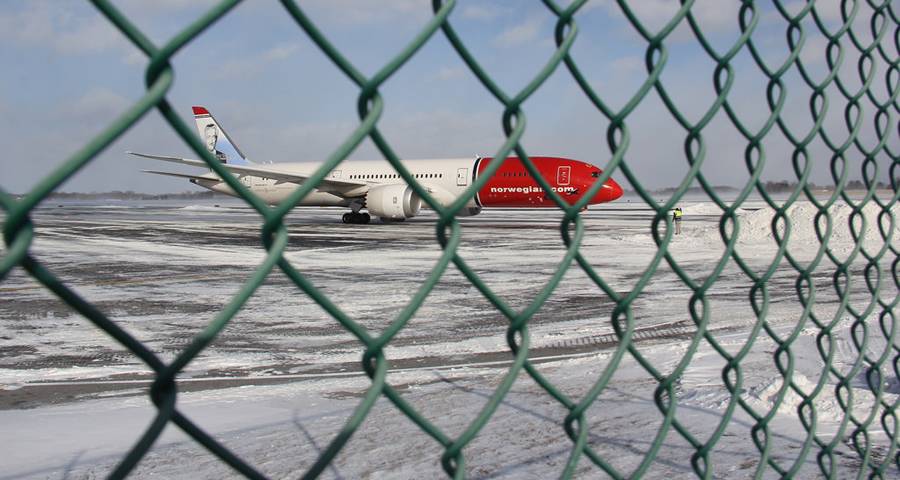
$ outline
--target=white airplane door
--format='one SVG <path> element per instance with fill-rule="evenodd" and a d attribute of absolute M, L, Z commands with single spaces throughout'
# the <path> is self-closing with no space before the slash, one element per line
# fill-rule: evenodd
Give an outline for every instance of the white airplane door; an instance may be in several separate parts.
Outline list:
<path fill-rule="evenodd" d="M 466 186 L 468 183 L 468 168 L 458 168 L 457 173 L 457 186 Z"/>

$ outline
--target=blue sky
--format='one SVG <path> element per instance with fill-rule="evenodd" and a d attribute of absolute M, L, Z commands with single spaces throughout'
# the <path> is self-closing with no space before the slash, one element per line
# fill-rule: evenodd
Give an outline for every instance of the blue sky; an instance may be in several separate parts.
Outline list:
<path fill-rule="evenodd" d="M 240 5 L 174 57 L 176 81 L 167 97 L 189 122 L 191 105 L 206 105 L 252 161 L 316 161 L 326 158 L 358 124 L 355 107 L 358 90 L 316 47 L 276 1 L 249 0 Z M 141 96 L 146 59 L 86 1 L 18 1 L 0 2 L 0 58 L 7 67 L 0 79 L 0 139 L 6 150 L 0 162 L 0 187 L 15 193 L 23 193 Z M 402 158 L 491 156 L 503 142 L 500 104 L 482 87 L 439 31 L 425 47 L 380 90 L 387 104 L 379 126 Z M 499 84 L 511 94 L 525 85 L 552 54 L 555 17 L 541 2 L 460 0 L 450 19 L 459 34 Z M 363 74 L 371 75 L 407 43 L 430 18 L 430 0 L 317 0 L 298 3 Z M 529 126 L 522 143 L 529 154 L 567 156 L 603 166 L 611 157 L 605 139 L 608 123 L 587 99 L 563 67 L 524 106 Z M 643 59 L 646 45 L 611 0 L 589 1 L 576 18 L 581 32 L 571 53 L 599 94 L 618 109 L 646 77 Z M 67 191 L 136 190 L 146 192 L 174 192 L 196 188 L 180 180 L 142 174 L 139 169 L 166 167 L 124 155 L 124 150 L 194 156 L 154 111 L 60 189 Z M 645 185 L 654 188 L 676 185 L 689 168 L 683 152 L 684 132 L 653 91 L 627 120 L 634 137 L 626 159 Z M 684 25 L 667 41 L 671 56 L 661 80 L 690 120 L 697 120 L 714 99 L 712 80 L 714 64 Z M 200 0 L 114 1 L 156 44 L 161 44 L 201 14 L 212 2 Z M 748 178 L 743 156 L 747 144 L 721 112 L 704 133 L 709 153 L 703 171 L 713 183 L 739 185 Z M 768 112 L 765 102 L 766 82 L 745 48 L 733 63 L 739 77 L 729 98 L 743 120 L 758 129 Z M 710 0 L 696 2 L 693 12 L 703 29 L 722 52 L 738 37 L 738 1 Z M 754 37 L 762 55 L 774 65 L 786 56 L 785 22 L 766 0 L 758 5 L 762 22 Z M 810 92 L 793 68 L 784 79 L 789 91 L 785 121 L 799 132 L 812 125 L 807 105 Z M 792 179 L 789 144 L 776 132 L 766 139 L 766 179 Z M 678 7 L 678 0 L 643 0 L 632 7 L 652 31 L 661 27 Z M 825 73 L 825 40 L 808 19 L 804 24 L 810 34 L 801 59 L 819 79 Z M 826 131 L 844 139 L 843 103 L 833 86 Z M 819 140 L 810 147 L 818 183 L 828 183 L 828 156 Z M 840 19 L 837 0 L 816 7 L 826 23 L 834 28 Z M 857 86 L 853 52 L 849 52 L 841 75 L 848 85 Z M 351 156 L 357 159 L 381 158 L 368 141 Z M 865 145 L 874 145 L 872 122 L 867 121 L 861 137 Z M 889 146 L 900 151 L 895 110 Z M 888 156 L 879 155 L 881 178 L 887 178 Z M 852 170 L 858 173 L 861 154 L 848 155 Z M 881 79 L 875 86 L 876 95 L 887 96 Z M 800 1 L 785 2 L 789 10 L 798 11 Z M 875 109 L 866 102 L 863 113 L 871 118 Z M 889 37 L 882 45 L 897 58 Z"/>

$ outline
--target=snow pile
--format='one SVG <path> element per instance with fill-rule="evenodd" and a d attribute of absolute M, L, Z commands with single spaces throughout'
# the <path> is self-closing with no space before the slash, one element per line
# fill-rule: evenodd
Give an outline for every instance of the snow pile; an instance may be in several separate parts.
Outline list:
<path fill-rule="evenodd" d="M 787 246 L 792 252 L 803 251 L 812 252 L 819 248 L 820 242 L 816 234 L 816 217 L 818 210 L 811 202 L 797 202 L 788 209 L 787 218 L 792 226 Z M 739 211 L 738 220 L 740 227 L 738 243 L 744 245 L 755 245 L 773 242 L 772 220 L 775 214 L 775 209 L 767 207 L 752 211 Z M 852 251 L 855 243 L 848 222 L 853 210 L 851 206 L 845 203 L 839 203 L 832 206 L 829 210 L 832 220 L 832 229 L 828 244 L 832 251 L 839 255 L 845 255 Z M 870 252 L 877 252 L 884 244 L 878 226 L 879 214 L 882 210 L 876 203 L 869 203 L 863 208 L 862 213 L 866 220 L 866 230 L 861 230 L 862 220 L 856 220 L 855 225 L 864 239 L 863 246 Z M 718 227 L 710 226 L 700 229 L 695 238 L 709 242 L 722 243 Z M 776 226 L 780 238 L 784 238 L 785 230 L 785 222 L 780 220 Z M 818 220 L 820 229 L 824 233 L 827 222 L 824 216 Z M 889 231 L 890 218 L 884 218 L 884 230 Z M 898 219 L 898 209 L 896 204 L 891 211 Z M 730 234 L 733 230 L 732 226 L 725 226 Z M 892 242 L 897 243 L 897 239 L 895 234 Z"/>
<path fill-rule="evenodd" d="M 184 211 L 207 212 L 220 212 L 223 210 L 228 210 L 232 208 L 228 207 L 221 207 L 217 205 L 188 205 L 183 207 L 177 208 L 177 210 Z"/>
<path fill-rule="evenodd" d="M 764 384 L 748 389 L 744 399 L 757 409 L 757 413 L 763 413 L 771 411 L 775 406 L 784 383 L 784 378 L 780 377 L 774 377 Z M 820 416 L 827 418 L 839 418 L 842 412 L 834 396 L 819 394 L 813 402 Z M 803 398 L 794 389 L 789 387 L 777 409 L 778 413 L 789 415 L 796 414 L 798 406 L 803 402 Z M 794 371 L 792 376 L 792 380 L 795 386 L 808 395 L 815 391 L 816 384 L 801 373 Z"/>
<path fill-rule="evenodd" d="M 723 211 L 719 206 L 712 202 L 702 202 L 700 203 L 689 204 L 681 207 L 685 215 L 705 215 L 722 216 Z M 743 208 L 739 208 L 735 211 L 739 214 L 747 211 Z"/>

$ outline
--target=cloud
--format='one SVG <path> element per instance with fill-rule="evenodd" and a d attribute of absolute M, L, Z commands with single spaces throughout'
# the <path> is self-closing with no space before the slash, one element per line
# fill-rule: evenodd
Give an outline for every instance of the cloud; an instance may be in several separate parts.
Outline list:
<path fill-rule="evenodd" d="M 477 111 L 461 111 L 444 108 L 406 111 L 401 115 L 385 116 L 378 124 L 380 130 L 396 153 L 402 158 L 456 158 L 492 154 L 502 143 L 503 138 L 499 114 L 495 112 Z M 359 124 L 358 120 L 348 118 L 344 120 L 327 120 L 285 121 L 274 125 L 251 125 L 241 130 L 231 128 L 230 133 L 239 143 L 243 137 L 250 140 L 266 139 L 251 146 L 241 145 L 253 161 L 321 161 L 328 157 L 352 132 Z M 384 158 L 371 141 L 365 140 L 348 158 L 358 160 L 374 160 Z"/>
<path fill-rule="evenodd" d="M 490 21 L 505 13 L 495 6 L 485 5 L 470 5 L 463 9 L 461 13 L 463 18 L 484 21 Z"/>
<path fill-rule="evenodd" d="M 123 112 L 132 102 L 123 96 L 105 88 L 94 88 L 70 103 L 61 107 L 61 113 L 76 118 L 80 119 L 102 117 L 112 117 Z"/>
<path fill-rule="evenodd" d="M 828 41 L 825 37 L 818 35 L 809 35 L 805 40 L 805 42 L 799 56 L 804 65 L 808 66 L 811 65 L 820 64 L 825 62 Z"/>
<path fill-rule="evenodd" d="M 131 13 L 138 13 L 142 15 L 159 15 L 168 14 L 199 8 L 207 9 L 218 3 L 218 0 L 156 0 L 152 1 L 140 0 L 120 0 L 118 7 Z"/>
<path fill-rule="evenodd" d="M 315 15 L 321 15 L 329 22 L 346 25 L 362 25 L 384 23 L 399 20 L 425 21 L 434 14 L 429 3 L 418 0 L 383 0 L 370 2 L 354 0 L 308 0 L 299 5 L 304 9 Z"/>
<path fill-rule="evenodd" d="M 494 40 L 494 45 L 500 47 L 506 48 L 520 46 L 531 42 L 537 37 L 544 22 L 544 17 L 533 16 L 526 19 L 524 22 L 509 28 L 500 33 Z"/>
<path fill-rule="evenodd" d="M 824 22 L 841 24 L 843 20 L 841 14 L 841 4 L 840 0 L 819 0 L 814 4 L 814 9 L 819 16 Z M 784 4 L 784 9 L 791 15 L 796 15 L 806 6 L 807 2 L 799 0 L 794 0 Z M 775 11 L 771 12 L 779 18 L 783 18 Z M 848 13 L 852 8 L 852 4 L 848 4 Z M 811 14 L 807 17 L 811 18 Z"/>
<path fill-rule="evenodd" d="M 285 44 L 277 45 L 262 54 L 261 58 L 267 62 L 279 61 L 288 58 L 300 50 L 300 45 L 296 43 L 291 43 L 289 44 Z"/>
<path fill-rule="evenodd" d="M 705 33 L 719 32 L 738 28 L 738 15 L 740 7 L 740 2 L 734 2 L 718 0 L 696 0 L 691 9 L 691 14 Z M 646 29 L 653 33 L 658 31 L 674 18 L 682 5 L 679 0 L 642 0 L 638 2 L 629 2 L 628 7 Z M 625 22 L 620 5 L 610 0 L 599 0 L 594 2 L 590 2 L 581 9 L 586 11 L 603 6 L 612 16 Z M 683 41 L 694 37 L 685 19 L 681 21 L 676 28 L 668 38 L 677 41 Z"/>
<path fill-rule="evenodd" d="M 614 72 L 620 74 L 629 74 L 642 69 L 644 65 L 644 62 L 642 58 L 638 56 L 630 56 L 626 57 L 618 58 L 613 61 L 611 65 Z"/>
<path fill-rule="evenodd" d="M 730 29 L 738 30 L 739 26 L 738 14 L 740 10 L 740 6 L 738 2 L 722 2 L 715 0 L 698 0 L 691 9 L 691 13 L 697 21 L 702 29 L 714 31 L 722 31 Z"/>
<path fill-rule="evenodd" d="M 249 57 L 233 59 L 224 62 L 215 69 L 214 76 L 219 79 L 250 78 L 257 76 L 261 73 L 270 65 L 287 59 L 297 53 L 300 49 L 300 45 L 296 43 L 289 43 L 274 46 L 267 50 Z"/>
<path fill-rule="evenodd" d="M 53 11 L 43 2 L 27 3 L 25 9 L 15 12 L 0 12 L 0 37 L 5 41 L 11 41 L 21 44 L 35 44 L 46 41 L 53 35 L 54 27 L 54 20 Z"/>
<path fill-rule="evenodd" d="M 464 77 L 467 71 L 467 68 L 463 66 L 450 67 L 446 66 L 442 66 L 435 75 L 434 78 L 437 80 L 453 80 L 458 79 Z"/>
<path fill-rule="evenodd" d="M 123 56 L 121 60 L 124 64 L 131 66 L 143 66 L 148 65 L 150 61 L 149 57 L 141 51 L 137 49 L 131 49 L 133 50 Z"/>
<path fill-rule="evenodd" d="M 103 52 L 124 46 L 121 41 L 125 38 L 104 18 L 96 17 L 82 22 L 71 30 L 58 32 L 53 39 L 53 46 L 60 54 L 86 54 Z"/>
<path fill-rule="evenodd" d="M 834 22 L 838 24 L 844 23 L 843 22 L 841 11 L 841 2 L 837 0 L 827 1 L 821 1 L 821 0 L 815 3 L 814 9 L 821 19 L 827 22 Z M 848 14 L 852 9 L 852 4 L 848 4 Z"/>
<path fill-rule="evenodd" d="M 47 121 L 49 125 L 56 124 L 55 131 L 65 131 L 71 138 L 88 138 L 96 133 L 98 129 L 110 123 L 117 117 L 133 105 L 134 101 L 108 88 L 98 87 L 89 90 L 80 96 L 61 103 L 53 109 L 55 118 Z"/>
<path fill-rule="evenodd" d="M 21 10 L 0 12 L 0 40 L 21 46 L 45 48 L 62 55 L 76 55 L 101 53 L 116 50 L 133 50 L 123 35 L 97 11 L 87 8 L 73 8 L 73 3 L 63 2 L 29 1 Z"/>
<path fill-rule="evenodd" d="M 723 2 L 719 0 L 697 0 L 691 8 L 691 13 L 704 30 L 720 30 L 724 28 L 737 25 L 737 16 L 740 6 L 738 2 Z M 652 30 L 658 30 L 665 26 L 677 13 L 681 6 L 679 0 L 644 0 L 640 2 L 630 2 L 629 6 L 635 15 Z"/>

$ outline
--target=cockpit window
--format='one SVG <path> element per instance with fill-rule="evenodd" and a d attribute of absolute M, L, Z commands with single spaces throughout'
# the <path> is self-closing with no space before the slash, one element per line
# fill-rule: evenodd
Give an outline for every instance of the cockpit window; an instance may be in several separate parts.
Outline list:
<path fill-rule="evenodd" d="M 595 171 L 591 173 L 591 175 L 593 178 L 597 178 L 602 174 L 599 171 Z"/>

